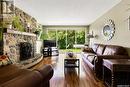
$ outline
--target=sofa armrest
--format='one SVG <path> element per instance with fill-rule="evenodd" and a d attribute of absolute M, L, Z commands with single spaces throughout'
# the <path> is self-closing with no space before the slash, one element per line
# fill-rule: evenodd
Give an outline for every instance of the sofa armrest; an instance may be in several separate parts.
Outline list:
<path fill-rule="evenodd" d="M 46 65 L 38 69 L 36 69 L 32 71 L 30 71 L 24 74 L 20 74 L 22 75 L 16 77 L 13 79 L 6 82 L 1 85 L 0 86 L 1 87 L 49 87 L 49 81 L 53 75 L 53 70 L 51 66 L 50 65 Z"/>
<path fill-rule="evenodd" d="M 37 69 L 34 70 L 38 71 L 42 76 L 44 81 L 45 80 L 46 81 L 51 79 L 53 75 L 54 71 L 51 65 L 44 65 L 44 67 L 41 67 Z"/>
<path fill-rule="evenodd" d="M 96 55 L 95 60 L 96 61 L 102 61 L 104 59 L 130 59 L 130 57 L 129 56 L 119 55 L 99 55 L 101 56 Z"/>
<path fill-rule="evenodd" d="M 41 84 L 42 82 L 42 75 L 37 71 L 34 71 L 27 73 L 23 75 L 23 74 L 17 77 L 2 84 L 0 87 L 41 87 L 39 86 L 43 84 Z"/>
<path fill-rule="evenodd" d="M 130 59 L 130 57 L 129 56 L 117 55 L 99 55 L 101 56 L 95 55 L 95 59 L 94 62 L 95 66 L 98 65 L 96 66 L 102 65 L 103 59 Z"/>
<path fill-rule="evenodd" d="M 102 73 L 103 71 L 102 72 L 103 68 L 103 64 L 102 66 L 103 62 L 103 59 L 130 59 L 130 57 L 129 56 L 115 55 L 99 55 L 101 56 L 96 56 L 94 62 L 94 69 L 96 76 L 100 79 L 102 79 Z"/>

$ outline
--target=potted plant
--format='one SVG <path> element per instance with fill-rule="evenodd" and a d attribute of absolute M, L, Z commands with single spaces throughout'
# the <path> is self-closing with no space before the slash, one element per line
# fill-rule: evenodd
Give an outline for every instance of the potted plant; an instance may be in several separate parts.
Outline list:
<path fill-rule="evenodd" d="M 20 18 L 17 16 L 16 15 L 13 19 L 12 24 L 13 27 L 19 31 L 25 32 L 24 31 L 24 27 L 25 26 L 21 25 Z"/>

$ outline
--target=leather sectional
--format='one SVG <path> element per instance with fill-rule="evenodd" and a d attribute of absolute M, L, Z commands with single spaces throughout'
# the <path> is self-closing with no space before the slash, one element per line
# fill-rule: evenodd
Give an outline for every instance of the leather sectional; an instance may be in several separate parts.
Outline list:
<path fill-rule="evenodd" d="M 83 62 L 89 66 L 91 70 L 95 72 L 93 73 L 100 79 L 102 79 L 103 65 L 102 67 L 103 59 L 114 59 L 112 58 L 117 59 L 128 59 L 129 57 L 127 51 L 124 47 L 115 45 L 108 45 L 100 44 L 94 43 L 96 44 L 93 44 L 91 48 L 88 47 L 84 48 L 82 54 L 81 52 L 82 56 Z"/>

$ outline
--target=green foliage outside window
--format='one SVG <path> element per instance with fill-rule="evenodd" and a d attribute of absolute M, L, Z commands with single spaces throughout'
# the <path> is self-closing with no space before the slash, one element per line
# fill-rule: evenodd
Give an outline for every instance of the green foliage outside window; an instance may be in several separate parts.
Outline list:
<path fill-rule="evenodd" d="M 47 36 L 48 39 L 52 40 L 56 40 L 56 30 L 49 30 Z"/>
<path fill-rule="evenodd" d="M 43 40 L 45 40 L 47 37 L 47 35 L 43 32 L 41 35 L 40 39 Z"/>
<path fill-rule="evenodd" d="M 58 45 L 59 49 L 66 49 L 66 31 L 64 30 L 59 30 L 57 31 L 58 41 Z"/>
<path fill-rule="evenodd" d="M 76 38 L 77 42 L 76 40 L 77 44 L 84 44 L 85 42 L 85 33 L 82 29 L 81 31 L 76 31 Z"/>
<path fill-rule="evenodd" d="M 67 49 L 65 48 L 70 49 L 72 49 L 74 44 L 84 44 L 85 42 L 85 30 L 67 30 L 67 33 L 66 30 L 57 30 L 57 32 L 56 34 L 56 30 L 48 30 L 48 32 L 44 33 L 43 37 L 45 38 L 43 39 L 56 40 L 57 40 L 57 42 L 59 49 Z M 45 35 L 46 37 L 47 38 L 44 37 Z"/>
<path fill-rule="evenodd" d="M 46 26 L 42 28 L 44 29 L 43 30 L 42 39 L 45 40 L 55 40 L 57 41 L 57 45 L 59 49 L 64 51 L 65 49 L 65 51 L 69 50 L 74 51 L 78 51 L 79 53 L 80 49 L 77 50 L 77 47 L 75 50 L 74 45 L 77 44 L 87 44 L 89 40 L 87 40 L 89 39 L 85 37 L 85 33 L 86 35 L 88 31 L 87 27 L 81 27 L 83 26 L 79 27 L 71 26 L 73 27 L 69 26 L 71 27 L 57 26 L 59 27 L 55 26 Z"/>
<path fill-rule="evenodd" d="M 73 46 L 75 43 L 75 30 L 67 30 L 67 44 L 66 48 L 68 49 L 73 48 Z"/>

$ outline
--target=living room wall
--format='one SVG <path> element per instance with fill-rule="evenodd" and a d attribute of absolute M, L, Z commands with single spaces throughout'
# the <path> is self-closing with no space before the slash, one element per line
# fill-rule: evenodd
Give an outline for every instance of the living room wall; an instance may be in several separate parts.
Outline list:
<path fill-rule="evenodd" d="M 129 19 L 128 21 L 130 14 L 130 0 L 122 0 L 121 2 L 111 9 L 109 11 L 99 18 L 94 22 L 90 25 L 90 34 L 93 30 L 94 35 L 98 35 L 96 36 L 98 37 L 90 39 L 90 46 L 94 43 L 108 44 L 117 45 L 123 46 L 127 48 L 130 55 L 130 32 Z M 115 25 L 115 32 L 114 37 L 110 40 L 108 41 L 104 39 L 102 32 L 102 30 L 107 20 L 108 20 L 111 19 L 114 21 Z"/>

